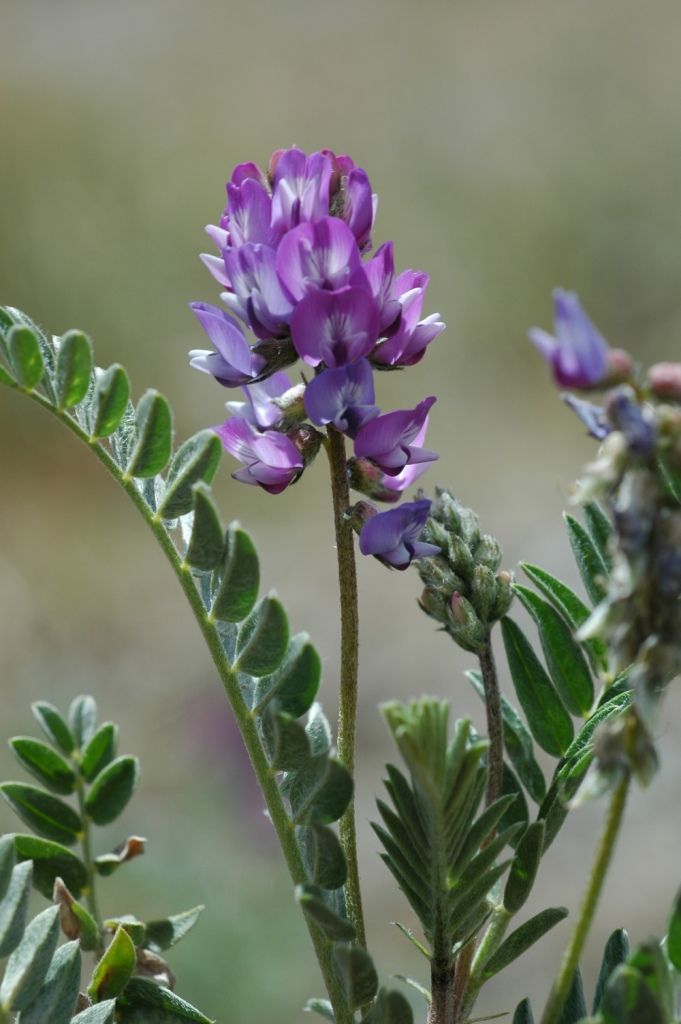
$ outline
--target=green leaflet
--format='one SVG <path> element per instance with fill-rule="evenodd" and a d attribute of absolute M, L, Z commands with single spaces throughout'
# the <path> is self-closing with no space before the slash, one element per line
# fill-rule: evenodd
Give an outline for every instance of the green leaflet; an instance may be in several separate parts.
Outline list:
<path fill-rule="evenodd" d="M 73 845 L 79 838 L 82 831 L 82 823 L 80 817 L 72 807 L 60 799 L 33 785 L 9 782 L 0 784 L 0 791 L 7 802 L 21 819 L 40 836 L 67 845 Z"/>
<path fill-rule="evenodd" d="M 69 727 L 57 709 L 47 702 L 38 701 L 31 705 L 31 710 L 43 731 L 50 741 L 64 753 L 70 755 L 75 748 L 75 741 Z"/>
<path fill-rule="evenodd" d="M 161 919 L 150 921 L 145 924 L 145 936 L 142 944 L 154 952 L 160 953 L 173 946 L 177 943 L 193 928 L 204 909 L 203 904 L 186 911 Z"/>
<path fill-rule="evenodd" d="M 56 877 L 61 877 L 73 895 L 78 898 L 87 883 L 87 874 L 84 864 L 71 850 L 61 844 L 35 836 L 16 834 L 13 839 L 18 860 L 32 862 L 33 874 L 33 884 L 46 898 L 51 899 Z"/>
<path fill-rule="evenodd" d="M 551 605 L 527 588 L 517 585 L 513 589 L 536 623 L 549 674 L 562 701 L 572 714 L 583 716 L 590 712 L 594 699 L 594 689 L 592 677 L 584 654 L 565 621 Z"/>
<path fill-rule="evenodd" d="M 523 570 L 528 577 L 538 588 L 555 608 L 564 618 L 573 631 L 578 629 L 590 616 L 590 611 L 581 599 L 564 583 L 540 567 L 527 563 L 520 563 Z M 595 638 L 586 642 L 585 646 L 588 651 L 595 670 L 607 669 L 607 650 L 601 639 Z"/>
<path fill-rule="evenodd" d="M 596 502 L 588 502 L 583 506 L 582 510 L 589 535 L 608 571 L 611 569 L 612 559 L 610 546 L 614 531 L 609 518 L 600 505 Z"/>
<path fill-rule="evenodd" d="M 681 889 L 676 895 L 669 920 L 667 934 L 667 954 L 670 961 L 677 971 L 681 972 Z"/>
<path fill-rule="evenodd" d="M 328 1000 L 314 998 L 307 1001 L 304 1009 L 308 1012 L 313 1012 L 318 1014 L 331 1022 L 335 1022 L 332 1005 Z"/>
<path fill-rule="evenodd" d="M 141 397 L 136 410 L 136 424 L 137 440 L 129 458 L 126 473 L 130 476 L 140 478 L 153 477 L 162 471 L 170 458 L 172 447 L 172 413 L 167 400 L 157 391 L 150 389 Z"/>
<path fill-rule="evenodd" d="M 526 998 L 517 1006 L 513 1018 L 512 1024 L 534 1024 L 534 1019 L 529 999 Z"/>
<path fill-rule="evenodd" d="M 142 977 L 134 977 L 129 982 L 122 996 L 117 1002 L 117 1010 L 120 1014 L 121 1021 L 137 1024 L 168 1024 L 175 1021 L 188 1021 L 197 1024 L 216 1024 L 186 1001 L 182 999 L 166 988 Z"/>
<path fill-rule="evenodd" d="M 250 536 L 235 522 L 228 528 L 225 540 L 224 559 L 215 571 L 213 580 L 214 586 L 214 594 L 211 609 L 211 616 L 219 621 L 232 622 L 240 622 L 247 617 L 252 610 L 257 599 L 260 578 L 258 557 Z"/>
<path fill-rule="evenodd" d="M 41 741 L 28 737 L 14 737 L 8 743 L 21 764 L 32 774 L 49 789 L 58 794 L 69 795 L 74 791 L 76 780 L 75 772 L 64 758 L 51 747 Z"/>
<path fill-rule="evenodd" d="M 170 520 L 191 511 L 194 499 L 193 486 L 200 481 L 211 483 L 217 469 L 222 452 L 222 445 L 218 436 L 211 430 L 203 430 L 183 443 L 173 457 L 168 471 L 165 493 L 156 514 L 158 518 Z"/>
<path fill-rule="evenodd" d="M 58 408 L 64 410 L 80 403 L 87 394 L 93 370 L 93 358 L 91 341 L 82 331 L 71 330 L 60 339 L 56 362 L 56 374 L 55 385 Z"/>
<path fill-rule="evenodd" d="M 119 926 L 116 931 L 113 939 L 104 954 L 95 967 L 91 982 L 88 988 L 88 995 L 94 1003 L 118 997 L 125 989 L 135 969 L 136 963 L 136 956 L 135 947 L 131 939 L 123 927 Z"/>
<path fill-rule="evenodd" d="M 326 890 L 335 890 L 344 885 L 347 877 L 347 866 L 340 842 L 335 832 L 327 826 L 317 823 L 311 825 L 298 827 L 297 836 L 312 882 Z"/>
<path fill-rule="evenodd" d="M 347 918 L 342 917 L 329 907 L 320 888 L 310 884 L 305 884 L 297 887 L 295 895 L 298 903 L 306 916 L 318 926 L 329 941 L 347 941 L 355 938 L 355 928 Z"/>
<path fill-rule="evenodd" d="M 77 747 L 81 750 L 87 745 L 94 734 L 96 729 L 97 708 L 95 700 L 90 695 L 81 695 L 72 701 L 69 711 L 69 724 Z"/>
<path fill-rule="evenodd" d="M 309 824 L 318 822 L 326 824 L 336 821 L 341 817 L 352 798 L 353 786 L 352 778 L 347 770 L 335 759 L 323 754 L 309 759 L 304 766 L 293 774 L 287 792 L 291 805 L 293 820 L 298 824 Z"/>
<path fill-rule="evenodd" d="M 517 913 L 525 903 L 531 892 L 543 851 L 545 832 L 545 822 L 537 821 L 528 826 L 518 844 L 506 884 L 503 897 L 504 908 L 511 914 Z"/>
<path fill-rule="evenodd" d="M 118 726 L 113 723 L 109 722 L 103 724 L 91 737 L 82 754 L 80 765 L 80 771 L 87 782 L 92 782 L 98 773 L 109 764 L 115 756 L 118 742 Z"/>
<path fill-rule="evenodd" d="M 566 997 L 559 1020 L 559 1024 L 579 1024 L 587 1016 L 587 1012 L 581 975 L 579 968 L 575 972 L 574 976 Z"/>
<path fill-rule="evenodd" d="M 295 635 L 291 640 L 283 662 L 274 674 L 261 678 L 256 689 L 255 700 L 257 705 L 256 713 L 276 696 L 279 709 L 296 718 L 304 714 L 312 705 L 317 694 L 321 678 L 321 659 L 306 633 Z"/>
<path fill-rule="evenodd" d="M 21 1012 L 21 1024 L 70 1024 L 72 1014 L 79 993 L 81 966 L 81 959 L 78 941 L 73 941 L 62 946 L 56 951 L 45 976 L 42 986 L 27 1008 Z"/>
<path fill-rule="evenodd" d="M 606 984 L 617 967 L 626 960 L 629 953 L 629 942 L 627 932 L 622 929 L 617 929 L 610 936 L 606 944 L 595 989 L 592 1012 L 595 1014 L 599 1009 Z"/>
<path fill-rule="evenodd" d="M 572 722 L 549 678 L 527 639 L 517 625 L 508 616 L 501 619 L 502 633 L 508 662 L 514 686 L 531 732 L 536 741 L 548 753 L 559 758 L 568 747 L 574 735 Z"/>
<path fill-rule="evenodd" d="M 532 736 L 525 726 L 516 710 L 505 696 L 501 694 L 501 704 L 505 750 L 520 780 L 531 797 L 537 803 L 541 803 L 546 794 L 546 783 L 541 769 L 535 758 Z M 484 688 L 480 672 L 468 670 L 465 674 L 482 700 L 484 701 Z"/>
<path fill-rule="evenodd" d="M 381 987 L 374 1003 L 364 1020 L 368 1024 L 413 1024 L 413 1015 L 410 1004 L 398 990 L 391 990 Z"/>
<path fill-rule="evenodd" d="M 80 1013 L 72 1019 L 71 1024 L 114 1024 L 114 1017 L 116 1005 L 115 1000 L 107 1000 L 107 1001 L 96 1004 L 88 1008 Z"/>
<path fill-rule="evenodd" d="M 45 368 L 37 335 L 29 326 L 15 325 L 9 330 L 6 340 L 7 348 L 10 364 L 17 382 L 25 389 L 31 390 L 39 384 L 44 374 Z"/>
<path fill-rule="evenodd" d="M 59 936 L 59 908 L 52 906 L 37 915 L 26 927 L 21 940 L 9 957 L 0 989 L 0 1005 L 7 1011 L 20 1012 L 28 1007 L 40 989 L 53 956 Z"/>
<path fill-rule="evenodd" d="M 596 545 L 582 525 L 569 514 L 564 517 L 572 550 L 585 588 L 590 599 L 594 605 L 599 604 L 606 595 L 607 589 L 608 569 Z"/>
<path fill-rule="evenodd" d="M 355 1009 L 370 1002 L 376 994 L 378 987 L 378 980 L 375 968 L 370 956 L 361 946 L 351 943 L 338 943 L 333 946 L 333 957 L 335 969 L 350 1009 Z"/>
<path fill-rule="evenodd" d="M 289 638 L 289 625 L 285 610 L 277 598 L 269 594 L 259 602 L 241 626 L 237 637 L 235 669 L 256 677 L 266 676 L 275 671 L 281 664 L 286 654 Z"/>
<path fill-rule="evenodd" d="M 262 721 L 263 737 L 273 769 L 277 771 L 294 771 L 302 767 L 310 758 L 310 749 L 308 737 L 303 726 L 291 715 L 280 710 L 278 704 L 269 704 L 266 709 Z"/>
<path fill-rule="evenodd" d="M 120 364 L 114 364 L 106 370 L 96 372 L 96 380 L 91 412 L 91 438 L 96 439 L 109 437 L 119 425 L 124 415 L 130 394 L 130 383 L 125 369 Z"/>
<path fill-rule="evenodd" d="M 0 836 L 0 902 L 3 899 L 8 889 L 16 861 L 12 836 L 8 835 Z"/>
<path fill-rule="evenodd" d="M 127 804 L 139 780 L 139 760 L 131 755 L 118 758 L 105 767 L 94 780 L 85 800 L 85 811 L 96 825 L 106 825 L 119 816 Z"/>
<path fill-rule="evenodd" d="M 205 482 L 201 481 L 193 485 L 193 521 L 191 535 L 185 556 L 185 562 L 193 568 L 205 572 L 215 569 L 222 561 L 225 550 L 225 540 L 218 512 L 210 496 L 210 491 Z"/>
<path fill-rule="evenodd" d="M 3 898 L 0 902 L 0 957 L 6 957 L 16 948 L 23 934 L 27 915 L 32 876 L 32 864 L 19 864 L 13 868 Z"/>
<path fill-rule="evenodd" d="M 484 976 L 486 980 L 502 970 L 521 955 L 568 915 L 568 908 L 558 907 L 544 910 L 534 916 L 510 934 L 499 947 L 487 963 L 484 972 Z"/>

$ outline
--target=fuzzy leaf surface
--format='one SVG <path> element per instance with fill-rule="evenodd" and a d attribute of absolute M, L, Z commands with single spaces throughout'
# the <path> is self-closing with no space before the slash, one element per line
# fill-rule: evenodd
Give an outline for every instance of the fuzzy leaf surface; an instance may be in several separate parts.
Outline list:
<path fill-rule="evenodd" d="M 86 397 L 93 370 L 93 358 L 91 340 L 81 331 L 71 330 L 61 338 L 57 354 L 55 384 L 58 409 L 67 409 L 81 402 Z"/>
<path fill-rule="evenodd" d="M 49 907 L 33 919 L 27 926 L 20 942 L 9 957 L 0 989 L 0 1005 L 7 1011 L 20 1012 L 28 1007 L 41 987 L 54 953 L 59 935 L 59 912 L 57 907 Z"/>
<path fill-rule="evenodd" d="M 172 414 L 167 399 L 157 391 L 150 389 L 140 399 L 136 411 L 137 440 L 130 456 L 126 471 L 131 477 L 142 478 L 153 477 L 162 471 L 170 458 L 172 447 Z"/>
<path fill-rule="evenodd" d="M 14 950 L 20 941 L 23 934 L 27 915 L 32 876 L 32 864 L 19 864 L 13 868 L 6 891 L 0 904 L 0 957 L 6 957 Z"/>
<path fill-rule="evenodd" d="M 83 863 L 71 850 L 61 844 L 35 836 L 17 834 L 13 838 L 18 859 L 22 861 L 31 861 L 33 866 L 33 884 L 46 898 L 51 899 L 56 877 L 61 877 L 73 895 L 78 897 L 87 883 L 87 872 Z"/>
<path fill-rule="evenodd" d="M 98 825 L 108 824 L 117 818 L 124 809 L 132 795 L 139 780 L 139 762 L 136 757 L 124 756 L 116 759 L 104 768 L 94 780 L 85 800 L 85 810 L 89 817 Z"/>
<path fill-rule="evenodd" d="M 72 807 L 60 799 L 33 785 L 9 782 L 0 784 L 0 791 L 7 802 L 21 819 L 40 836 L 71 846 L 78 840 L 83 828 L 80 817 Z"/>
<path fill-rule="evenodd" d="M 39 740 L 29 737 L 14 737 L 9 742 L 10 747 L 20 763 L 44 785 L 53 792 L 63 795 L 70 795 L 74 790 L 76 782 L 76 774 L 65 759 L 51 747 Z"/>

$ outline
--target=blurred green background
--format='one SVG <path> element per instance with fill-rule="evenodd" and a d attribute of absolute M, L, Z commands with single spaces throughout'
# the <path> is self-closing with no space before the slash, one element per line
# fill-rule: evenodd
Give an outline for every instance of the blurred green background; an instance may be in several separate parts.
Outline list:
<path fill-rule="evenodd" d="M 186 351 L 205 343 L 186 303 L 217 300 L 217 289 L 196 255 L 208 246 L 202 228 L 219 215 L 230 167 L 290 144 L 348 152 L 367 169 L 381 198 L 375 239 L 395 238 L 398 265 L 427 269 L 432 279 L 427 312 L 439 310 L 449 327 L 417 368 L 379 380 L 383 407 L 404 407 L 436 392 L 429 442 L 442 456 L 426 480 L 449 485 L 504 542 L 508 567 L 527 556 L 574 580 L 560 520 L 571 482 L 594 448 L 560 402 L 525 334 L 529 324 L 551 325 L 550 290 L 556 284 L 576 289 L 609 340 L 642 358 L 677 357 L 681 309 L 681 133 L 679 122 L 681 8 L 677 2 L 501 0 L 479 2 L 383 0 L 211 2 L 207 0 L 0 0 L 0 301 L 24 308 L 54 334 L 78 326 L 94 336 L 98 361 L 126 364 L 137 395 L 152 384 L 171 397 L 179 437 L 219 420 L 227 394 L 187 367 Z M 3 734 L 31 732 L 30 702 L 43 696 L 64 707 L 78 691 L 96 695 L 103 717 L 121 720 L 123 750 L 143 755 L 141 793 L 105 841 L 113 844 L 132 831 L 148 835 L 150 852 L 105 885 L 104 909 L 153 916 L 208 902 L 200 927 L 172 958 L 182 993 L 223 1022 L 301 1022 L 303 1000 L 320 991 L 306 936 L 209 658 L 166 565 L 131 508 L 87 452 L 25 400 L 7 393 L 0 397 L 0 704 Z M 461 674 L 468 664 L 416 609 L 416 574 L 391 576 L 374 561 L 360 566 L 363 618 L 358 811 L 371 945 L 384 975 L 400 971 L 425 980 L 422 964 L 389 921 L 413 919 L 382 868 L 368 823 L 386 759 L 392 755 L 376 705 L 385 698 L 430 692 L 452 697 L 454 715 L 482 715 Z M 337 613 L 332 536 L 323 462 L 278 499 L 232 482 L 227 456 L 217 486 L 225 517 L 239 517 L 258 540 L 266 586 L 277 586 L 296 629 L 308 628 L 325 659 L 324 703 L 332 713 L 337 675 Z M 679 698 L 670 693 L 661 743 L 665 770 L 648 793 L 635 795 L 590 951 L 587 979 L 593 980 L 597 950 L 613 927 L 627 925 L 636 939 L 661 930 L 678 878 Z M 575 813 L 544 863 L 534 906 L 577 902 L 603 809 L 597 805 Z M 542 999 L 566 937 L 565 924 L 546 945 L 503 974 L 486 992 L 479 1012 L 511 1009 L 524 994 Z M 2 748 L 0 776 L 21 775 Z M 0 830 L 14 826 L 0 807 Z"/>

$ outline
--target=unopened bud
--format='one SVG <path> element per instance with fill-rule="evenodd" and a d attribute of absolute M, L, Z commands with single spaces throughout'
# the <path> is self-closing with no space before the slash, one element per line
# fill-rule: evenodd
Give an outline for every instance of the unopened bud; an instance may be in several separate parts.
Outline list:
<path fill-rule="evenodd" d="M 345 512 L 345 518 L 350 524 L 355 533 L 359 534 L 364 524 L 378 512 L 378 509 L 369 502 L 365 501 L 359 501 Z"/>
<path fill-rule="evenodd" d="M 277 149 L 272 154 L 268 163 L 267 176 L 271 187 L 273 185 L 276 172 L 277 166 L 284 152 L 284 149 Z"/>
<path fill-rule="evenodd" d="M 497 583 L 494 572 L 485 565 L 477 565 L 474 570 L 471 588 L 471 601 L 480 619 L 484 622 L 489 622 L 490 616 L 496 602 L 497 592 Z"/>
<path fill-rule="evenodd" d="M 502 550 L 498 541 L 490 535 L 483 534 L 474 552 L 474 559 L 476 563 L 487 566 L 494 572 L 498 569 L 502 559 Z"/>
<path fill-rule="evenodd" d="M 477 652 L 485 641 L 486 637 L 486 630 L 476 613 L 471 603 L 457 591 L 452 596 L 449 606 L 449 620 L 447 626 L 449 633 L 458 645 L 469 652 Z"/>
<path fill-rule="evenodd" d="M 609 348 L 607 355 L 607 368 L 604 380 L 600 382 L 599 387 L 616 385 L 629 382 L 632 377 L 634 369 L 634 364 L 632 358 L 629 353 L 624 350 L 616 348 Z"/>
<path fill-rule="evenodd" d="M 354 457 L 348 460 L 347 467 L 348 482 L 351 488 L 375 500 L 392 503 L 399 501 L 401 497 L 400 491 L 387 488 L 384 484 L 384 473 L 371 459 L 364 457 Z"/>
<path fill-rule="evenodd" d="M 441 591 L 433 587 L 426 587 L 418 600 L 419 605 L 424 612 L 432 618 L 439 622 L 444 623 L 447 621 L 447 611 L 448 603 L 446 598 Z"/>
<path fill-rule="evenodd" d="M 659 398 L 681 401 L 681 363 L 669 362 L 663 362 L 652 365 L 648 372 L 647 382 L 651 392 Z"/>
<path fill-rule="evenodd" d="M 291 440 L 302 456 L 305 468 L 311 463 L 317 454 L 321 445 L 323 438 L 320 432 L 309 424 L 297 424 L 290 429 L 287 433 L 288 438 Z"/>
<path fill-rule="evenodd" d="M 449 535 L 448 553 L 451 564 L 457 574 L 467 582 L 471 581 L 474 568 L 474 561 L 470 550 L 468 546 L 462 538 L 456 535 Z"/>
<path fill-rule="evenodd" d="M 419 559 L 416 563 L 420 578 L 425 585 L 434 587 L 443 592 L 449 598 L 453 591 L 464 589 L 464 583 L 452 570 L 446 558 L 436 555 L 436 556 Z M 425 540 L 430 541 L 429 536 Z"/>
<path fill-rule="evenodd" d="M 510 572 L 503 570 L 497 574 L 496 581 L 496 599 L 492 611 L 491 620 L 496 621 L 506 615 L 510 608 L 514 598 L 513 585 L 513 577 Z"/>

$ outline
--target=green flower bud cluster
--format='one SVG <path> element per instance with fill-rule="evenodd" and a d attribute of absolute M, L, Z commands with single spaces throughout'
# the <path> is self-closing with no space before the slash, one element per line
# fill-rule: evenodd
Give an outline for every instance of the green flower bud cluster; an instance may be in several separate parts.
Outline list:
<path fill-rule="evenodd" d="M 492 624 L 506 614 L 513 599 L 512 574 L 499 570 L 503 551 L 495 537 L 481 533 L 477 513 L 461 504 L 448 490 L 438 488 L 422 537 L 424 541 L 439 546 L 440 554 L 418 560 L 418 571 L 425 588 L 419 600 L 420 607 L 432 618 L 439 622 L 459 646 L 468 651 L 477 652 L 486 643 Z"/>

